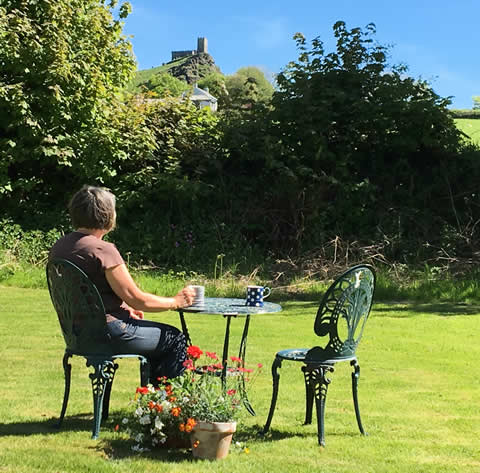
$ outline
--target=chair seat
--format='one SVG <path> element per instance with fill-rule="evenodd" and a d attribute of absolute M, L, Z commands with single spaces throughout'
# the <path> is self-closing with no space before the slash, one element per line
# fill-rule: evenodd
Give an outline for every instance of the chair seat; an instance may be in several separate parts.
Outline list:
<path fill-rule="evenodd" d="M 147 359 L 145 356 L 138 354 L 123 354 L 121 353 L 113 354 L 110 352 L 104 352 L 100 353 L 98 352 L 92 353 L 75 350 L 72 350 L 67 348 L 64 352 L 72 356 L 78 356 L 86 358 L 97 359 L 114 360 L 120 358 L 135 358 L 147 361 Z"/>
<path fill-rule="evenodd" d="M 290 361 L 296 361 L 305 363 L 310 364 L 321 364 L 332 365 L 338 362 L 344 361 L 348 361 L 356 359 L 356 356 L 353 355 L 349 356 L 327 357 L 321 357 L 316 354 L 312 357 L 311 349 L 307 348 L 296 348 L 294 349 L 288 349 L 282 350 L 276 353 L 276 356 L 282 359 Z M 308 359 L 307 356 L 308 352 L 309 354 Z"/>

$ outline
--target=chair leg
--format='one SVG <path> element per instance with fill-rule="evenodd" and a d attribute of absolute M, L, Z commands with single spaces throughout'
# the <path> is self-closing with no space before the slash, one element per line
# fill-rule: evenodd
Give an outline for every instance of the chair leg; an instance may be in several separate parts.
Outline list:
<path fill-rule="evenodd" d="M 105 390 L 103 400 L 102 407 L 103 405 L 102 412 L 102 418 L 101 416 L 102 421 L 107 419 L 109 414 L 109 409 L 110 397 L 113 383 L 116 371 L 118 368 L 118 364 L 113 361 L 113 364 L 106 367 L 106 371 L 108 371 L 108 376 L 106 380 Z"/>
<path fill-rule="evenodd" d="M 306 399 L 306 403 L 305 418 L 304 425 L 312 424 L 312 416 L 314 396 L 314 391 L 312 383 L 310 382 L 311 374 L 311 370 L 306 366 L 302 366 L 302 371 L 304 375 L 305 387 Z"/>
<path fill-rule="evenodd" d="M 281 368 L 282 363 L 282 359 L 276 356 L 273 362 L 271 372 L 272 370 L 272 396 L 270 408 L 266 423 L 263 429 L 259 434 L 265 435 L 269 430 L 275 409 L 278 395 L 279 382 L 280 376 L 278 372 L 278 368 Z"/>
<path fill-rule="evenodd" d="M 151 371 L 151 367 L 150 364 L 146 358 L 142 356 L 139 357 L 140 363 L 140 380 L 141 386 L 145 386 L 149 383 Z"/>
<path fill-rule="evenodd" d="M 314 392 L 317 415 L 317 429 L 318 443 L 323 446 L 325 446 L 325 437 L 324 426 L 325 408 L 328 386 L 331 381 L 327 376 L 328 372 L 333 372 L 334 368 L 331 366 L 322 366 L 317 368 L 312 369 L 310 381 Z"/>
<path fill-rule="evenodd" d="M 94 368 L 94 372 L 89 374 L 91 380 L 94 406 L 94 423 L 92 431 L 92 439 L 97 439 L 99 434 L 102 415 L 103 401 L 107 385 L 112 372 L 115 370 L 113 361 L 109 360 L 97 360 L 87 359 L 87 367 L 91 366 Z"/>
<path fill-rule="evenodd" d="M 361 420 L 359 407 L 358 400 L 358 382 L 360 375 L 360 367 L 356 359 L 354 359 L 350 363 L 354 370 L 352 373 L 352 391 L 355 411 L 357 423 L 360 431 L 362 435 L 367 435 L 363 427 Z"/>
<path fill-rule="evenodd" d="M 60 428 L 62 424 L 66 411 L 68 403 L 71 383 L 71 364 L 68 362 L 71 355 L 65 352 L 63 359 L 64 377 L 65 378 L 64 395 L 63 402 L 60 416 L 58 421 L 56 425 L 57 428 Z"/>

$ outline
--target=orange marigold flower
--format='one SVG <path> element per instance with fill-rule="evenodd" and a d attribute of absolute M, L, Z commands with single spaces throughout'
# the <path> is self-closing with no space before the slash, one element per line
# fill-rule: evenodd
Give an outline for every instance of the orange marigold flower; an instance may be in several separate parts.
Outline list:
<path fill-rule="evenodd" d="M 187 432 L 191 432 L 193 428 L 191 425 L 187 424 L 184 429 L 186 433 Z"/>
<path fill-rule="evenodd" d="M 174 396 L 170 396 L 169 399 L 169 401 L 173 403 L 174 402 L 178 399 Z"/>
<path fill-rule="evenodd" d="M 193 445 L 193 448 L 197 448 L 200 443 L 199 440 L 196 440 Z"/>
<path fill-rule="evenodd" d="M 189 425 L 193 428 L 196 424 L 196 423 L 195 419 L 191 418 L 188 418 L 187 423 L 187 425 Z"/>
<path fill-rule="evenodd" d="M 154 409 L 156 404 L 155 402 L 151 401 L 148 402 L 148 406 L 150 409 Z"/>
<path fill-rule="evenodd" d="M 155 410 L 158 412 L 162 412 L 163 410 L 163 406 L 159 404 L 156 404 L 155 406 Z"/>
<path fill-rule="evenodd" d="M 117 432 L 118 431 L 120 427 L 119 424 L 116 424 L 114 428 L 115 431 Z"/>
<path fill-rule="evenodd" d="M 184 432 L 186 429 L 185 423 L 184 425 L 182 422 L 179 426 L 179 430 L 182 432 Z"/>
<path fill-rule="evenodd" d="M 175 407 L 171 409 L 171 413 L 174 417 L 178 417 L 179 416 L 181 412 L 181 408 L 179 407 Z"/>

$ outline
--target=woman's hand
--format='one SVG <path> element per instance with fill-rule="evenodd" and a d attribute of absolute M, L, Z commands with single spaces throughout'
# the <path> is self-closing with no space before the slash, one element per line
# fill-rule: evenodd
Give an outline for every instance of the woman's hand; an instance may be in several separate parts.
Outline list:
<path fill-rule="evenodd" d="M 143 311 L 134 309 L 130 307 L 129 306 L 127 310 L 128 310 L 130 314 L 130 317 L 134 319 L 144 319 L 144 313 Z"/>
<path fill-rule="evenodd" d="M 189 286 L 182 288 L 174 297 L 174 299 L 176 304 L 176 308 L 179 309 L 187 307 L 193 304 L 193 301 L 195 296 L 195 292 L 193 288 Z"/>

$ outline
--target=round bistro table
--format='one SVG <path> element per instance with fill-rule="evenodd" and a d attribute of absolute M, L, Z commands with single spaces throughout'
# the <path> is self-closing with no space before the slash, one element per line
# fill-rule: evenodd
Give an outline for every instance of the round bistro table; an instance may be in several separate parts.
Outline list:
<path fill-rule="evenodd" d="M 233 298 L 216 298 L 206 297 L 204 300 L 204 305 L 200 307 L 192 306 L 178 310 L 183 333 L 187 340 L 188 345 L 192 344 L 184 314 L 205 313 L 203 314 L 222 315 L 226 320 L 226 324 L 224 340 L 222 362 L 223 368 L 221 372 L 222 381 L 225 385 L 226 380 L 230 337 L 230 329 L 231 319 L 241 316 L 245 316 L 245 320 L 239 348 L 238 357 L 245 362 L 247 340 L 251 315 L 280 312 L 283 308 L 278 304 L 264 301 L 264 305 L 260 307 L 252 306 L 246 306 L 245 299 Z M 245 387 L 245 379 L 242 380 L 243 390 L 243 397 L 245 406 L 251 415 L 256 415 L 247 397 Z"/>

